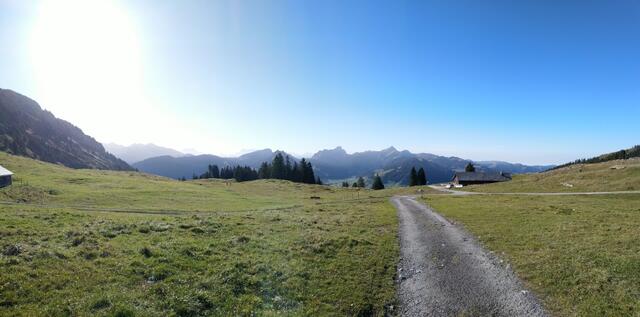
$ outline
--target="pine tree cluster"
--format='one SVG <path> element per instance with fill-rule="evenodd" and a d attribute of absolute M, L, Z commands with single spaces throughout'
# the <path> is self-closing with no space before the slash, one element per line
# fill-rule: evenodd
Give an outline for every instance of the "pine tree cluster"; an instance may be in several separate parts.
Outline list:
<path fill-rule="evenodd" d="M 470 162 L 469 162 L 465 168 L 465 172 L 475 172 L 476 170 L 475 166 Z"/>
<path fill-rule="evenodd" d="M 373 179 L 373 183 L 371 188 L 374 190 L 380 190 L 385 188 L 382 179 L 379 175 L 376 174 Z"/>
<path fill-rule="evenodd" d="M 288 180 L 294 182 L 312 184 L 318 184 L 322 185 L 320 178 L 315 176 L 312 165 L 310 162 L 303 158 L 300 162 L 292 161 L 289 156 L 285 156 L 281 153 L 277 153 L 271 163 L 263 162 L 257 171 L 249 166 L 226 166 L 221 169 L 215 165 L 209 165 L 207 171 L 199 176 L 194 174 L 192 179 L 206 179 L 210 178 L 233 179 L 239 182 L 261 179 L 277 179 Z"/>
<path fill-rule="evenodd" d="M 426 174 L 424 168 L 420 168 L 416 173 L 416 171 L 415 167 L 412 167 L 409 178 L 409 186 L 422 186 L 427 184 Z"/>
<path fill-rule="evenodd" d="M 366 187 L 364 178 L 363 177 L 359 177 L 355 183 L 351 184 L 352 189 L 353 188 L 364 188 Z M 342 187 L 348 188 L 350 186 L 349 183 L 350 182 L 345 181 L 343 182 L 342 183 Z"/>

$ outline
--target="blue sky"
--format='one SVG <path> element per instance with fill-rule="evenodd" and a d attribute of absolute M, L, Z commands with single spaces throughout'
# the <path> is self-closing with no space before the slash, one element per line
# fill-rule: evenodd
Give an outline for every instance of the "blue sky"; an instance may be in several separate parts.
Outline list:
<path fill-rule="evenodd" d="M 133 1 L 93 2 L 58 1 L 54 3 L 0 0 L 0 87 L 13 89 L 35 99 L 55 114 L 75 124 L 100 141 L 121 143 L 150 142 L 179 149 L 194 148 L 202 152 L 228 154 L 247 149 L 274 148 L 301 154 L 341 145 L 350 152 L 389 147 L 481 160 L 496 159 L 534 164 L 558 163 L 640 144 L 640 3 L 632 1 L 210 1 Z"/>

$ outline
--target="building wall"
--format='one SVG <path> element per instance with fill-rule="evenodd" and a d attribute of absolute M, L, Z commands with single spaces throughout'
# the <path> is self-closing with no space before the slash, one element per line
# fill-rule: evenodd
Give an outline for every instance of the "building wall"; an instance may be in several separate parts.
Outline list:
<path fill-rule="evenodd" d="M 10 176 L 4 176 L 0 177 L 0 188 L 3 187 L 10 186 L 12 183 L 12 177 Z"/>

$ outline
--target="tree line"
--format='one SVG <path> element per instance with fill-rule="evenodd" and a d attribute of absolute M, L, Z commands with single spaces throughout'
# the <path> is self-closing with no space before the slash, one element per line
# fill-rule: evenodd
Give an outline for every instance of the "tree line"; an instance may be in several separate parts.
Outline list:
<path fill-rule="evenodd" d="M 371 189 L 376 190 L 385 189 L 384 184 L 381 177 L 377 174 L 375 175 L 374 175 L 372 184 Z M 352 183 L 351 187 L 356 188 L 365 188 L 366 186 L 365 181 L 363 177 L 359 177 L 356 182 Z M 348 181 L 343 181 L 342 183 L 342 187 L 346 188 L 350 187 L 350 186 Z"/>
<path fill-rule="evenodd" d="M 208 165 L 207 170 L 200 175 L 193 174 L 192 179 L 208 179 L 212 178 L 225 179 L 234 179 L 239 182 L 261 179 L 278 179 L 301 183 L 322 185 L 323 183 L 320 178 L 315 176 L 311 162 L 303 158 L 299 162 L 278 152 L 274 157 L 271 163 L 267 162 L 263 162 L 257 170 L 247 166 L 226 166 L 221 169 L 216 165 Z M 427 184 L 426 172 L 423 167 L 416 170 L 415 166 L 410 170 L 409 181 L 409 186 L 421 186 Z M 342 187 L 365 188 L 366 185 L 364 177 L 360 177 L 350 185 L 347 181 L 342 182 Z M 375 174 L 372 181 L 371 189 L 377 190 L 385 188 L 384 184 L 380 175 Z M 181 180 L 186 180 L 183 176 Z"/>
<path fill-rule="evenodd" d="M 366 186 L 365 181 L 363 177 L 359 177 L 356 182 L 352 183 L 351 187 L 356 188 L 365 188 Z M 342 187 L 348 188 L 350 185 L 348 181 L 344 181 L 343 183 L 342 181 Z"/>
<path fill-rule="evenodd" d="M 292 161 L 289 156 L 285 156 L 278 152 L 271 163 L 263 162 L 258 170 L 259 177 L 265 179 L 277 179 L 288 180 L 294 182 L 312 184 L 322 184 L 320 178 L 315 176 L 311 163 L 303 157 L 298 164 L 298 162 L 294 160 Z"/>
<path fill-rule="evenodd" d="M 221 169 L 216 165 L 208 165 L 207 171 L 200 175 L 193 174 L 192 179 L 208 179 L 212 178 L 227 179 L 234 179 L 239 182 L 261 179 L 277 179 L 288 180 L 294 182 L 310 184 L 322 184 L 321 178 L 315 176 L 312 165 L 309 161 L 303 158 L 300 162 L 293 160 L 288 156 L 285 157 L 282 153 L 277 153 L 271 163 L 263 162 L 257 171 L 249 166 L 226 166 Z M 186 180 L 183 176 L 182 180 Z"/>
<path fill-rule="evenodd" d="M 640 157 L 640 145 L 637 145 L 629 149 L 620 150 L 618 151 L 587 159 L 579 159 L 572 162 L 560 165 L 551 169 L 557 169 L 577 164 L 591 164 L 605 162 L 615 160 L 624 160 L 637 157 Z"/>

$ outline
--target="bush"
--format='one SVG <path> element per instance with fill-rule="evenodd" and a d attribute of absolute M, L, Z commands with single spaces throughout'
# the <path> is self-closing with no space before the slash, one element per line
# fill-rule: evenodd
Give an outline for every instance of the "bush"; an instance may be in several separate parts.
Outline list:
<path fill-rule="evenodd" d="M 102 298 L 93 303 L 93 304 L 91 307 L 92 310 L 99 310 L 110 307 L 111 306 L 111 302 L 107 299 L 106 298 Z"/>
<path fill-rule="evenodd" d="M 19 255 L 22 251 L 22 247 L 20 245 L 16 244 L 14 245 L 10 245 L 5 248 L 2 254 L 6 256 L 15 256 Z"/>
<path fill-rule="evenodd" d="M 135 312 L 131 309 L 127 307 L 117 307 L 113 315 L 115 317 L 133 317 L 135 316 Z"/>
<path fill-rule="evenodd" d="M 152 251 L 147 247 L 144 247 L 140 249 L 140 254 L 147 258 L 152 257 L 153 255 Z"/>

